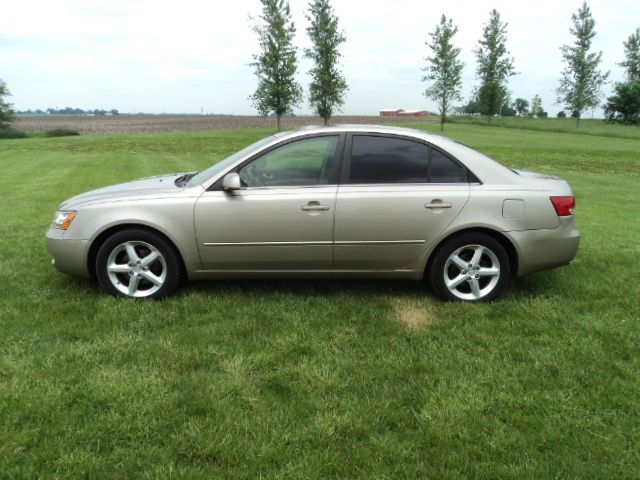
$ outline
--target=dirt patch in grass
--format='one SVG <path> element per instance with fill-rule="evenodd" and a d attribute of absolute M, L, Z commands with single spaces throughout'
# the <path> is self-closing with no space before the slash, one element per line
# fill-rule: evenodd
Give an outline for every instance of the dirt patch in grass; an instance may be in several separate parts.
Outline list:
<path fill-rule="evenodd" d="M 418 299 L 410 298 L 393 298 L 396 319 L 409 330 L 416 331 L 431 327 L 439 323 L 440 319 L 430 308 L 425 302 Z"/>

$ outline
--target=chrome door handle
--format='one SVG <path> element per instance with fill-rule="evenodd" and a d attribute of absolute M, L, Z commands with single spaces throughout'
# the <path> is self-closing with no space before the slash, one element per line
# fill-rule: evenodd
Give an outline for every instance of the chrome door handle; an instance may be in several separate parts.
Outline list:
<path fill-rule="evenodd" d="M 425 208 L 430 209 L 441 209 L 452 208 L 452 204 L 451 203 L 437 202 L 431 202 L 433 203 L 429 203 L 425 204 Z"/>
<path fill-rule="evenodd" d="M 309 204 L 301 206 L 301 210 L 306 211 L 325 211 L 329 210 L 329 206 L 315 204 Z"/>

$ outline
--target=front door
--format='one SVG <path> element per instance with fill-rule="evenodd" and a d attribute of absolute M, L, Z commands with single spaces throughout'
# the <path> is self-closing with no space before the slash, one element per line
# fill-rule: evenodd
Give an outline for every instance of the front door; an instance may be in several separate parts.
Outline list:
<path fill-rule="evenodd" d="M 335 181 L 338 158 L 339 135 L 324 135 L 300 139 L 277 146 L 249 161 L 237 169 L 244 188 L 232 192 L 206 191 L 198 201 L 195 208 L 196 234 L 204 270 L 236 271 L 329 270 L 333 264 L 333 225 L 337 187 Z"/>

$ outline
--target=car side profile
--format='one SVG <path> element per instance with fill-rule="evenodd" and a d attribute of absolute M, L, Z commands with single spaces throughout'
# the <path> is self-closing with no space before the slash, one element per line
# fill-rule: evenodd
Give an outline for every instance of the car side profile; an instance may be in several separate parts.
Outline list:
<path fill-rule="evenodd" d="M 413 129 L 360 125 L 306 128 L 267 137 L 201 172 L 151 177 L 88 192 L 61 202 L 45 241 L 58 271 L 97 279 L 105 291 L 116 296 L 157 299 L 171 295 L 183 279 L 320 277 L 425 279 L 441 299 L 473 302 L 497 299 L 513 277 L 568 264 L 576 255 L 580 237 L 574 222 L 575 199 L 566 181 L 549 175 L 512 170 L 482 154 L 450 139 Z"/>

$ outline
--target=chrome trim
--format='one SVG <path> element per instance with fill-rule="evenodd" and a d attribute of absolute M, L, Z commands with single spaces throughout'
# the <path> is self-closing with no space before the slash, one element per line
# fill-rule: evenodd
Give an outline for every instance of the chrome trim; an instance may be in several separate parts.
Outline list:
<path fill-rule="evenodd" d="M 251 246 L 325 246 L 334 244 L 330 241 L 300 241 L 296 242 L 241 242 L 219 243 L 203 243 L 203 246 L 210 247 L 217 247 L 221 246 L 225 247 L 244 246 L 242 247 Z"/>
<path fill-rule="evenodd" d="M 240 246 L 244 247 L 248 246 L 252 247 L 269 246 L 325 246 L 336 245 L 340 246 L 379 245 L 421 245 L 426 242 L 423 240 L 394 240 L 390 241 L 338 241 L 334 242 L 328 241 L 308 241 L 286 242 L 232 242 L 210 243 L 203 243 L 202 245 L 206 247 L 233 247 Z"/>
<path fill-rule="evenodd" d="M 335 245 L 345 246 L 343 245 L 355 245 L 353 246 L 362 245 L 417 245 L 421 245 L 426 242 L 423 240 L 394 240 L 390 241 L 336 241 Z"/>

